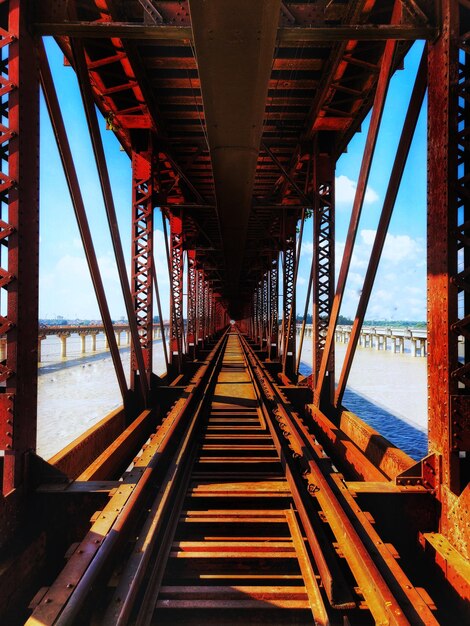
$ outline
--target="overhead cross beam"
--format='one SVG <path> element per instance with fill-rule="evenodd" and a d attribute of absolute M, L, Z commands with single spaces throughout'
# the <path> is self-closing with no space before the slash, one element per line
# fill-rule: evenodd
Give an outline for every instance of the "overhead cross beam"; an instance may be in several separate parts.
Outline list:
<path fill-rule="evenodd" d="M 361 41 L 375 41 L 398 40 L 402 41 L 433 40 L 438 36 L 438 29 L 432 26 L 420 25 L 359 24 L 357 25 L 306 27 L 289 27 L 279 28 L 277 32 L 277 40 L 279 44 L 308 42 Z M 111 21 L 102 22 L 65 21 L 60 23 L 46 22 L 36 22 L 33 27 L 36 34 L 44 36 L 65 36 L 87 38 L 118 38 L 130 40 L 180 40 L 193 41 L 193 36 L 191 26 L 150 25 L 143 23 Z"/>

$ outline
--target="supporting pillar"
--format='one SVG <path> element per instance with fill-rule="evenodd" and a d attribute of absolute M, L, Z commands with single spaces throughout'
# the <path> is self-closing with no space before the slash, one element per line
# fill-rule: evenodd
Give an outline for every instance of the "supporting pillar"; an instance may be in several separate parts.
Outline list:
<path fill-rule="evenodd" d="M 86 334 L 84 333 L 80 333 L 79 336 L 80 336 L 81 344 L 81 353 L 83 356 L 86 352 Z M 118 344 L 119 346 L 119 343 Z"/>
<path fill-rule="evenodd" d="M 283 284 L 283 373 L 289 377 L 293 375 L 295 371 L 296 361 L 296 338 L 295 334 L 296 318 L 295 285 L 296 245 L 296 219 L 286 217 L 284 227 L 284 261 Z"/>
<path fill-rule="evenodd" d="M 148 152 L 141 153 L 134 150 L 132 157 L 133 194 L 132 199 L 132 255 L 131 289 L 139 337 L 145 369 L 146 389 L 150 388 L 152 368 L 152 362 L 153 296 L 152 268 L 153 248 L 153 197 L 154 187 L 153 156 Z M 137 392 L 138 365 L 134 347 L 131 351 L 131 388 Z M 147 402 L 149 398 L 143 398 L 143 403 Z"/>
<path fill-rule="evenodd" d="M 59 338 L 61 342 L 61 358 L 65 359 L 67 356 L 67 338 L 71 335 L 67 333 L 63 334 L 58 335 Z"/>
<path fill-rule="evenodd" d="M 183 334 L 184 330 L 183 321 L 183 224 L 179 211 L 175 210 L 170 215 L 170 268 L 171 272 L 170 279 L 170 288 L 172 293 L 170 305 L 171 312 L 170 319 L 170 363 L 178 367 L 179 372 L 182 366 L 183 346 Z"/>
<path fill-rule="evenodd" d="M 334 161 L 328 154 L 314 154 L 313 173 L 314 199 L 315 198 L 313 225 L 314 230 L 313 237 L 313 382 L 315 388 L 323 355 L 334 295 L 335 266 L 334 261 L 335 224 L 334 205 Z M 320 403 L 331 404 L 334 392 L 334 342 L 330 351 Z"/>
<path fill-rule="evenodd" d="M 440 531 L 465 558 L 470 558 L 470 545 L 464 539 L 468 534 L 470 515 L 468 504 L 470 448 L 470 294 L 469 278 L 470 266 L 470 205 L 467 182 L 470 171 L 470 147 L 468 141 L 470 126 L 469 88 L 470 80 L 470 40 L 468 30 L 470 19 L 469 3 L 456 0 L 442 0 L 443 27 L 439 39 L 429 45 L 429 66 L 428 117 L 429 133 L 428 154 L 428 381 L 429 451 L 441 458 L 440 471 L 436 476 L 437 494 L 441 503 Z M 449 564 L 445 575 L 452 576 L 452 568 Z"/>
<path fill-rule="evenodd" d="M 272 261 L 269 274 L 270 287 L 269 285 L 269 294 L 270 302 L 269 306 L 270 318 L 269 348 L 268 358 L 272 360 L 277 357 L 278 349 L 279 323 L 279 302 L 278 304 L 279 295 L 278 284 L 279 286 L 278 267 L 278 253 Z"/>
<path fill-rule="evenodd" d="M 42 341 L 46 339 L 46 335 L 39 335 L 38 338 L 38 363 L 42 363 Z M 4 340 L 0 340 L 0 361 L 4 360 L 5 356 L 5 352 L 6 344 L 2 341 Z"/>
<path fill-rule="evenodd" d="M 29 3 L 19 0 L 12 0 L 3 3 L 0 19 L 0 47 L 1 57 L 3 124 L 0 128 L 1 158 L 1 180 L 2 242 L 6 247 L 2 246 L 2 282 L 0 290 L 7 303 L 5 317 L 0 317 L 0 334 L 6 334 L 7 344 L 6 364 L 0 364 L 0 381 L 6 387 L 0 397 L 0 450 L 4 451 L 3 486 L 4 494 L 21 485 L 25 478 L 25 458 L 28 451 L 36 449 L 37 409 L 38 289 L 39 201 L 39 81 L 33 42 L 25 26 L 25 14 Z"/>
<path fill-rule="evenodd" d="M 96 352 L 97 349 L 96 342 L 98 332 L 92 332 L 91 335 L 92 346 L 91 347 L 92 352 Z"/>
<path fill-rule="evenodd" d="M 117 330 L 119 331 L 115 331 L 116 339 L 117 346 L 120 347 L 121 345 L 121 331 Z"/>
<path fill-rule="evenodd" d="M 193 361 L 196 357 L 196 323 L 197 295 L 196 284 L 197 280 L 196 269 L 196 251 L 192 249 L 187 252 L 188 263 L 187 276 L 188 285 L 187 283 L 187 347 L 189 356 Z"/>
<path fill-rule="evenodd" d="M 196 330 L 198 345 L 203 348 L 205 338 L 204 335 L 204 274 L 203 270 L 197 270 L 197 321 Z"/>

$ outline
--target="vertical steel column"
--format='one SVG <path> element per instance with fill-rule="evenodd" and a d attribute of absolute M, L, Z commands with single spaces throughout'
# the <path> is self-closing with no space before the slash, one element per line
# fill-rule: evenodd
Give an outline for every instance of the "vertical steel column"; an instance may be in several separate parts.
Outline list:
<path fill-rule="evenodd" d="M 0 447 L 4 452 L 3 489 L 4 495 L 24 482 L 25 453 L 36 448 L 37 411 L 38 291 L 39 204 L 39 82 L 33 42 L 25 27 L 26 1 L 11 0 L 2 6 L 0 39 L 1 61 L 1 97 L 2 116 L 9 119 L 0 126 L 1 157 L 2 163 L 0 178 L 0 239 L 7 254 L 2 254 L 0 273 L 0 292 L 6 299 L 6 308 L 2 308 L 0 319 L 0 334 L 6 334 L 7 342 L 6 362 L 0 363 Z"/>
<path fill-rule="evenodd" d="M 203 346 L 205 338 L 204 335 L 204 274 L 203 270 L 198 270 L 197 273 L 197 338 L 199 346 Z"/>
<path fill-rule="evenodd" d="M 334 295 L 335 262 L 335 222 L 334 199 L 334 175 L 335 167 L 333 159 L 328 155 L 315 152 L 313 162 L 314 210 L 313 230 L 313 312 L 313 386 L 316 384 L 324 349 Z M 326 372 L 327 380 L 323 388 L 323 400 L 327 403 L 331 403 L 334 391 L 334 344 L 331 349 Z"/>
<path fill-rule="evenodd" d="M 145 375 L 148 387 L 150 387 L 152 368 L 153 325 L 153 278 L 152 274 L 153 254 L 153 193 L 154 187 L 153 156 L 151 152 L 140 153 L 133 151 L 132 158 L 132 249 L 131 286 L 139 337 L 145 369 Z M 131 388 L 136 391 L 136 384 L 138 365 L 134 348 L 132 348 L 131 357 Z"/>
<path fill-rule="evenodd" d="M 268 338 L 269 328 L 269 314 L 268 310 L 269 302 L 269 289 L 268 272 L 263 276 L 262 285 L 263 296 L 262 319 L 262 330 L 261 349 L 267 349 Z"/>
<path fill-rule="evenodd" d="M 178 368 L 181 369 L 182 350 L 182 342 L 184 330 L 183 317 L 183 225 L 181 216 L 177 210 L 173 210 L 170 215 L 170 264 L 171 268 L 170 283 L 170 287 L 172 294 L 171 302 L 170 329 L 170 361 L 174 364 L 176 358 L 178 361 Z"/>
<path fill-rule="evenodd" d="M 188 262 L 187 277 L 188 284 L 187 289 L 187 343 L 188 353 L 191 359 L 195 360 L 195 351 L 197 340 L 196 330 L 197 322 L 197 315 L 196 311 L 197 307 L 197 289 L 196 250 L 190 249 L 187 253 Z"/>
<path fill-rule="evenodd" d="M 278 340 L 279 330 L 279 305 L 278 300 L 279 296 L 278 281 L 278 256 L 276 253 L 276 257 L 272 259 L 269 274 L 269 296 L 270 300 L 269 307 L 269 328 L 268 351 L 268 358 L 272 360 L 277 357 Z"/>
<path fill-rule="evenodd" d="M 258 304 L 259 296 L 259 292 L 258 285 L 256 285 L 255 290 L 253 294 L 253 341 L 258 341 L 259 325 L 259 302 Z"/>
<path fill-rule="evenodd" d="M 470 197 L 468 186 L 470 145 L 468 139 L 470 125 L 468 104 L 470 71 L 469 35 L 470 9 L 467 2 L 444 0 L 442 4 L 443 32 L 437 41 L 429 45 L 428 82 L 429 87 L 428 106 L 429 133 L 428 152 L 428 375 L 429 450 L 442 458 L 439 495 L 442 504 L 441 530 L 466 557 L 470 557 L 470 548 L 464 539 L 468 531 L 468 507 L 458 497 L 468 482 L 470 446 L 470 364 L 469 355 L 470 333 L 470 306 L 468 294 L 470 290 Z"/>
<path fill-rule="evenodd" d="M 286 217 L 284 235 L 285 239 L 284 246 L 283 298 L 283 373 L 288 376 L 293 376 L 295 372 L 296 356 L 296 312 L 295 289 L 296 245 L 296 219 Z M 292 318 L 289 324 L 289 319 L 292 311 Z"/>

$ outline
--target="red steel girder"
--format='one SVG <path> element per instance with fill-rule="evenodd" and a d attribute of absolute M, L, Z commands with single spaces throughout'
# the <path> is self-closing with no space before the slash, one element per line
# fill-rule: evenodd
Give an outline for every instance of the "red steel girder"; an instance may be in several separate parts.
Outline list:
<path fill-rule="evenodd" d="M 277 252 L 275 256 L 271 261 L 269 273 L 269 322 L 268 345 L 268 358 L 272 359 L 276 357 L 278 352 L 279 318 L 279 274 L 278 269 L 279 257 Z"/>
<path fill-rule="evenodd" d="M 313 317 L 312 321 L 313 329 L 313 382 L 316 382 L 323 354 L 325 339 L 329 323 L 334 294 L 335 262 L 335 210 L 334 195 L 335 165 L 333 160 L 329 155 L 316 152 L 313 159 L 313 180 L 315 203 L 314 209 L 313 236 Z M 334 345 L 327 365 L 327 375 L 329 383 L 325 385 L 326 402 L 331 402 L 334 389 Z"/>
<path fill-rule="evenodd" d="M 149 388 L 152 370 L 153 324 L 153 207 L 154 182 L 153 157 L 151 153 L 132 152 L 132 262 L 131 271 L 131 286 L 140 345 L 144 363 L 146 383 Z M 131 386 L 135 390 L 138 365 L 134 349 L 131 361 Z"/>
<path fill-rule="evenodd" d="M 295 218 L 284 216 L 284 238 L 283 245 L 284 255 L 283 278 L 283 309 L 282 332 L 282 342 L 283 348 L 282 352 L 283 372 L 286 376 L 293 375 L 296 362 L 296 325 L 295 321 L 296 313 L 296 282 L 295 278 L 296 272 L 296 225 L 297 221 Z"/>
<path fill-rule="evenodd" d="M 196 313 L 197 307 L 197 292 L 196 288 L 197 284 L 196 255 L 196 250 L 190 248 L 187 252 L 187 259 L 188 263 L 187 268 L 187 329 L 187 347 L 190 358 L 195 359 L 196 354 L 195 349 L 197 344 L 196 331 L 196 323 L 197 317 Z"/>
<path fill-rule="evenodd" d="M 396 41 L 390 41 L 386 44 L 379 75 L 370 124 L 363 157 L 349 226 L 341 265 L 331 312 L 327 335 L 314 393 L 314 401 L 318 406 L 326 377 L 334 342 L 334 336 L 353 253 L 354 246 L 366 191 L 374 153 L 391 75 L 396 47 Z M 400 6 L 397 1 L 395 10 L 399 12 Z"/>
<path fill-rule="evenodd" d="M 441 464 L 440 485 L 437 492 L 442 506 L 440 531 L 465 558 L 470 558 L 468 535 L 470 517 L 468 475 L 469 454 L 470 386 L 468 377 L 462 375 L 469 368 L 470 358 L 468 331 L 470 327 L 470 304 L 468 283 L 458 277 L 468 276 L 470 264 L 470 250 L 468 237 L 470 216 L 468 186 L 470 148 L 467 140 L 469 124 L 468 89 L 470 70 L 468 25 L 470 20 L 470 8 L 467 1 L 443 0 L 442 5 L 443 26 L 441 38 L 429 45 L 428 74 L 429 89 L 428 104 L 429 135 L 428 152 L 428 374 L 429 451 L 439 456 Z M 451 576 L 451 566 L 445 574 Z"/>
<path fill-rule="evenodd" d="M 7 144 L 8 149 L 1 152 L 0 199 L 2 211 L 1 235 L 3 242 L 7 244 L 7 254 L 1 259 L 2 275 L 8 279 L 3 281 L 0 291 L 6 293 L 7 311 L 1 323 L 7 339 L 6 362 L 0 363 L 0 380 L 4 385 L 0 410 L 0 450 L 4 450 L 3 481 L 3 494 L 7 493 L 22 484 L 25 478 L 25 453 L 36 448 L 37 408 L 37 330 L 38 308 L 39 198 L 39 80 L 32 39 L 25 27 L 26 1 L 11 0 L 2 7 L 0 30 L 0 47 L 2 62 L 0 82 L 0 97 L 9 121 L 0 127 L 0 144 Z"/>
<path fill-rule="evenodd" d="M 171 299 L 170 332 L 170 360 L 173 365 L 176 362 L 181 362 L 183 351 L 183 336 L 184 330 L 183 315 L 183 221 L 180 212 L 174 211 L 170 214 L 170 265 L 171 269 L 170 278 L 170 289 L 172 293 Z"/>
<path fill-rule="evenodd" d="M 346 353 L 334 399 L 335 406 L 340 406 L 346 387 L 348 376 L 350 371 L 373 286 L 387 234 L 390 221 L 395 204 L 414 133 L 423 102 L 427 84 L 427 58 L 425 49 L 419 69 L 402 132 L 393 167 L 376 234 L 355 317 L 348 343 Z"/>

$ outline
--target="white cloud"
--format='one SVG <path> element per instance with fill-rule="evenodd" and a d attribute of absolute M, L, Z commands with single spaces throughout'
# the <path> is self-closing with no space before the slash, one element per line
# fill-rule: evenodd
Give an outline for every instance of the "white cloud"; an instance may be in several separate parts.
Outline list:
<path fill-rule="evenodd" d="M 426 320 L 426 250 L 425 241 L 420 238 L 414 238 L 407 234 L 388 234 L 368 307 L 366 319 L 381 319 L 396 320 L 400 319 L 419 320 Z M 354 317 L 363 286 L 376 231 L 368 229 L 364 229 L 359 232 L 354 249 L 342 306 L 341 313 L 349 317 Z M 301 272 L 303 279 L 308 278 L 312 253 L 312 245 L 309 241 L 302 247 Z M 336 258 L 335 267 L 337 280 L 340 269 L 345 246 L 344 242 L 338 241 L 335 246 Z M 299 308 L 305 297 L 305 283 L 299 279 Z"/>
<path fill-rule="evenodd" d="M 59 314 L 67 318 L 88 318 L 99 319 L 99 309 L 96 299 L 86 259 L 81 249 L 81 239 L 75 239 L 71 242 L 67 253 L 60 257 L 55 264 L 49 271 L 40 273 L 40 317 L 53 317 Z M 98 263 L 111 315 L 115 320 L 126 314 L 120 282 L 113 254 L 98 256 Z M 156 229 L 154 233 L 154 254 L 157 272 L 163 316 L 167 318 L 169 310 L 169 283 L 167 259 L 163 231 Z M 158 313 L 155 303 L 154 314 Z"/>
<path fill-rule="evenodd" d="M 356 193 L 357 183 L 344 175 L 341 175 L 335 178 L 335 201 L 337 205 L 352 205 Z M 365 204 L 372 204 L 378 201 L 379 197 L 376 191 L 370 187 L 367 188 L 364 200 Z"/>

